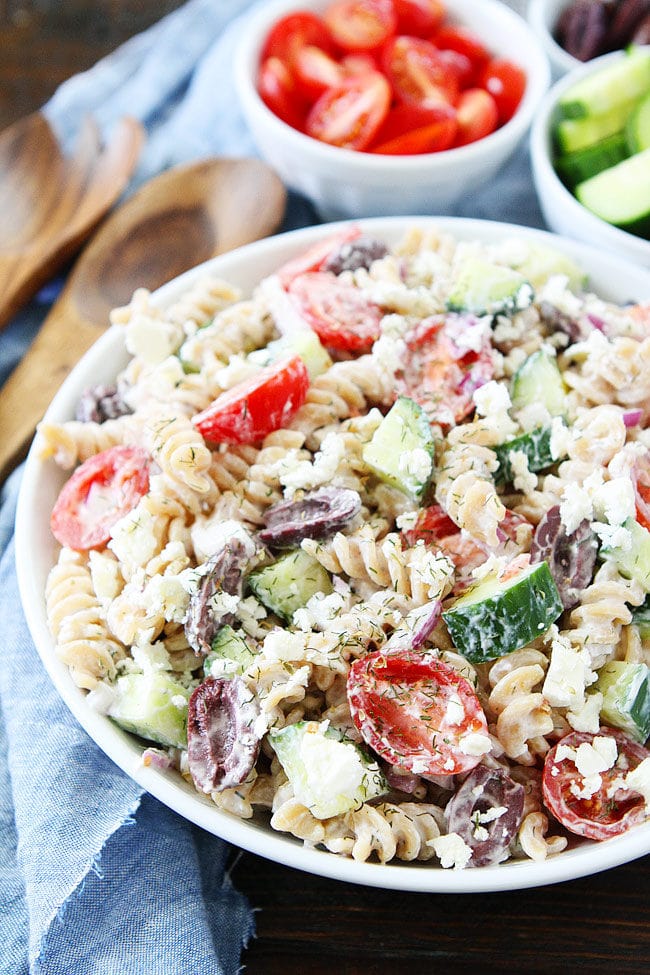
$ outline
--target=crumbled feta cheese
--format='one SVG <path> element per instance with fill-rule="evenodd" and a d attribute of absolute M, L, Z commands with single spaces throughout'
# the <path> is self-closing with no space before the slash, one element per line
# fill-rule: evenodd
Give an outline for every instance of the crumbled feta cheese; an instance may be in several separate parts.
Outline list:
<path fill-rule="evenodd" d="M 554 416 L 551 421 L 551 433 L 549 443 L 549 449 L 553 460 L 557 460 L 566 456 L 569 454 L 573 438 L 573 435 L 571 430 L 560 416 Z"/>
<path fill-rule="evenodd" d="M 580 708 L 584 702 L 585 688 L 597 678 L 591 668 L 591 660 L 587 651 L 574 649 L 566 639 L 557 638 L 552 643 L 551 657 L 543 687 L 543 693 L 546 700 L 552 707 Z"/>
<path fill-rule="evenodd" d="M 255 639 L 259 639 L 264 637 L 266 630 L 258 624 L 259 622 L 267 617 L 267 612 L 265 608 L 255 597 L 251 595 L 239 601 L 236 615 L 246 633 Z"/>
<path fill-rule="evenodd" d="M 475 732 L 463 736 L 459 746 L 462 753 L 466 755 L 478 756 L 479 757 L 487 754 L 491 751 L 492 745 L 492 741 L 490 736 Z"/>
<path fill-rule="evenodd" d="M 103 603 L 109 602 L 118 595 L 124 583 L 124 579 L 121 574 L 119 562 L 107 553 L 91 550 L 89 554 L 89 567 L 94 591 L 98 599 Z"/>
<path fill-rule="evenodd" d="M 167 622 L 183 622 L 187 612 L 190 597 L 184 584 L 184 576 L 169 576 L 165 575 L 152 577 L 147 584 L 145 590 L 145 604 L 151 613 L 161 613 Z"/>
<path fill-rule="evenodd" d="M 450 833 L 445 835 L 440 836 L 428 841 L 433 848 L 440 861 L 443 868 L 463 869 L 468 863 L 472 855 L 472 849 L 465 842 L 459 834 L 455 833 Z"/>
<path fill-rule="evenodd" d="M 418 482 L 423 484 L 428 480 L 431 475 L 433 467 L 433 458 L 427 451 L 419 447 L 409 451 L 404 451 L 400 454 L 398 466 L 400 473 L 413 478 Z"/>
<path fill-rule="evenodd" d="M 626 787 L 638 793 L 644 798 L 646 813 L 650 815 L 650 758 L 645 758 L 640 764 L 626 774 L 625 779 L 625 783 Z"/>
<path fill-rule="evenodd" d="M 602 706 L 603 698 L 602 693 L 596 691 L 586 695 L 583 703 L 578 707 L 573 707 L 566 713 L 566 717 L 570 725 L 574 730 L 593 734 L 597 733 L 600 727 L 600 711 Z"/>
<path fill-rule="evenodd" d="M 233 355 L 229 357 L 228 365 L 217 371 L 215 375 L 215 379 L 219 387 L 223 390 L 228 390 L 239 383 L 248 379 L 259 371 L 261 366 L 253 357 L 253 352 L 250 357 L 246 357 L 240 354 Z"/>
<path fill-rule="evenodd" d="M 521 492 L 525 495 L 529 495 L 537 489 L 537 478 L 536 474 L 530 471 L 528 465 L 528 458 L 524 451 L 513 450 L 508 453 L 508 458 L 514 476 L 513 481 L 513 485 L 516 490 Z"/>
<path fill-rule="evenodd" d="M 591 498 L 584 486 L 574 482 L 569 482 L 564 487 L 560 504 L 560 518 L 567 534 L 573 534 L 581 523 L 585 520 L 591 521 L 593 517 L 593 508 Z"/>
<path fill-rule="evenodd" d="M 118 560 L 130 568 L 144 566 L 155 555 L 158 548 L 158 542 L 154 528 L 156 520 L 153 514 L 143 507 L 137 506 L 114 524 L 110 532 L 111 536 L 108 546 L 114 553 Z"/>
<path fill-rule="evenodd" d="M 420 584 L 427 587 L 427 594 L 431 600 L 441 598 L 449 592 L 454 582 L 455 574 L 454 563 L 446 556 L 441 553 L 431 551 L 422 541 L 418 541 L 412 550 L 409 559 L 408 565 L 415 577 L 419 580 Z"/>
<path fill-rule="evenodd" d="M 461 724 L 465 717 L 465 710 L 459 696 L 456 692 L 452 692 L 448 700 L 443 721 L 445 725 L 457 725 Z"/>
<path fill-rule="evenodd" d="M 317 593 L 309 599 L 306 605 L 296 610 L 293 616 L 293 624 L 303 631 L 319 630 L 323 631 L 327 629 L 329 623 L 347 609 L 349 604 L 349 587 L 348 589 L 348 598 L 338 592 L 334 592 L 326 596 L 322 593 Z"/>
<path fill-rule="evenodd" d="M 508 389 L 504 384 L 495 380 L 491 380 L 475 390 L 472 397 L 478 414 L 485 417 L 507 411 L 512 405 Z"/>
<path fill-rule="evenodd" d="M 278 478 L 285 488 L 285 496 L 290 499 L 299 489 L 310 490 L 326 484 L 336 484 L 335 476 L 339 467 L 345 459 L 346 453 L 344 438 L 332 432 L 326 435 L 319 450 L 315 455 L 312 462 L 294 460 L 292 464 L 282 465 L 278 470 Z"/>
<path fill-rule="evenodd" d="M 621 525 L 629 518 L 635 518 L 636 505 L 634 487 L 629 477 L 624 476 L 614 478 L 599 485 L 594 490 L 592 496 L 594 515 L 599 520 L 605 519 L 611 525 L 617 526 Z"/>
<path fill-rule="evenodd" d="M 373 345 L 371 352 L 373 359 L 375 359 L 382 371 L 386 376 L 394 378 L 395 375 L 402 366 L 406 349 L 406 344 L 402 338 L 397 338 L 387 332 L 383 332 Z"/>
<path fill-rule="evenodd" d="M 590 526 L 605 548 L 617 548 L 623 551 L 630 551 L 632 548 L 632 536 L 630 531 L 622 526 L 613 526 L 603 522 L 593 521 Z"/>
<path fill-rule="evenodd" d="M 100 714 L 108 714 L 117 697 L 117 693 L 114 687 L 103 682 L 99 681 L 91 691 L 85 696 L 85 702 L 96 712 Z"/>
<path fill-rule="evenodd" d="M 284 661 L 295 661 L 303 659 L 306 645 L 306 637 L 304 633 L 293 633 L 282 628 L 276 627 L 268 633 L 264 639 L 261 651 L 266 658 Z"/>
<path fill-rule="evenodd" d="M 218 511 L 208 517 L 197 517 L 190 530 L 190 534 L 196 557 L 199 562 L 204 562 L 220 549 L 227 547 L 230 540 L 235 538 L 243 544 L 246 553 L 250 558 L 254 555 L 256 548 L 250 534 L 244 525 L 235 519 L 225 519 Z"/>
<path fill-rule="evenodd" d="M 152 644 L 147 642 L 132 646 L 132 656 L 139 669 L 145 674 L 152 674 L 158 672 L 167 671 L 171 670 L 170 658 L 167 650 L 163 642 L 161 641 Z"/>
<path fill-rule="evenodd" d="M 161 363 L 174 353 L 184 338 L 184 334 L 178 325 L 148 314 L 136 313 L 126 326 L 125 344 L 128 352 L 133 356 L 140 358 L 146 363 L 155 365 Z"/>

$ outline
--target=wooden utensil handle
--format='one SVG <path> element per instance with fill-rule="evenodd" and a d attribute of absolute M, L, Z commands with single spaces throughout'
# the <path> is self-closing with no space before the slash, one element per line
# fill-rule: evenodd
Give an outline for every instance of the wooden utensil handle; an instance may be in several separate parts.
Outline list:
<path fill-rule="evenodd" d="M 74 305 L 65 300 L 65 291 L 44 322 L 33 344 L 0 391 L 0 484 L 26 455 L 37 425 L 42 418 L 50 402 L 73 367 L 101 334 L 101 329 L 76 315 Z"/>

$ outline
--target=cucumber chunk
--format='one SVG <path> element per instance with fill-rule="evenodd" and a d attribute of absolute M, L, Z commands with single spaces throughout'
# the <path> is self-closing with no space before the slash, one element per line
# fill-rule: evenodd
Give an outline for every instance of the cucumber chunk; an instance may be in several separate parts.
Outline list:
<path fill-rule="evenodd" d="M 566 412 L 566 402 L 567 390 L 555 357 L 541 348 L 527 357 L 511 379 L 510 394 L 512 405 L 515 410 L 537 403 L 546 407 L 552 416 L 563 416 Z"/>
<path fill-rule="evenodd" d="M 294 612 L 307 604 L 308 600 L 317 593 L 331 594 L 334 589 L 328 572 L 310 555 L 301 549 L 289 553 L 270 565 L 254 571 L 248 578 L 248 583 L 255 596 L 268 608 L 286 621 L 291 622 Z"/>
<path fill-rule="evenodd" d="M 288 356 L 298 355 L 303 360 L 312 381 L 332 366 L 332 360 L 327 351 L 321 343 L 316 333 L 310 329 L 305 329 L 282 336 L 278 339 L 272 341 L 263 349 L 249 353 L 248 359 L 263 367 L 267 366 Z"/>
<path fill-rule="evenodd" d="M 229 625 L 225 625 L 218 632 L 212 642 L 211 651 L 204 660 L 204 672 L 207 677 L 222 677 L 231 675 L 240 674 L 251 664 L 256 655 L 244 638 Z"/>
<path fill-rule="evenodd" d="M 449 311 L 467 312 L 480 316 L 484 315 L 511 314 L 528 307 L 533 302 L 534 294 L 532 286 L 521 273 L 513 268 L 495 264 L 483 259 L 473 258 L 463 264 L 453 284 L 446 303 Z"/>
<path fill-rule="evenodd" d="M 609 111 L 576 119 L 564 119 L 557 122 L 554 132 L 556 146 L 560 153 L 570 153 L 577 152 L 595 144 L 613 135 L 622 133 L 634 109 L 638 102 L 638 98 L 631 98 Z"/>
<path fill-rule="evenodd" d="M 628 518 L 622 527 L 630 533 L 630 545 L 608 546 L 603 546 L 601 550 L 602 556 L 613 561 L 621 575 L 633 579 L 639 583 L 646 592 L 650 592 L 650 532 L 632 518 Z"/>
<path fill-rule="evenodd" d="M 529 244 L 526 258 L 514 266 L 532 286 L 534 290 L 542 287 L 551 276 L 558 275 L 564 275 L 567 279 L 568 288 L 577 293 L 582 292 L 586 286 L 588 277 L 584 269 L 564 253 L 552 247 L 534 242 Z"/>
<path fill-rule="evenodd" d="M 583 118 L 621 109 L 631 99 L 638 98 L 650 90 L 650 52 L 639 47 L 630 47 L 623 57 L 582 79 L 563 93 L 558 103 L 558 110 L 561 118 L 572 119 Z"/>
<path fill-rule="evenodd" d="M 115 685 L 116 696 L 107 713 L 121 727 L 145 739 L 165 746 L 181 748 L 187 744 L 187 705 L 191 691 L 163 672 L 156 672 L 151 674 L 129 674 L 118 678 Z"/>
<path fill-rule="evenodd" d="M 551 466 L 560 459 L 552 455 L 551 448 L 552 430 L 550 426 L 536 428 L 494 448 L 500 465 L 494 475 L 495 483 L 512 483 L 515 477 L 511 461 L 511 453 L 520 452 L 525 455 L 528 468 L 531 472 L 541 471 Z"/>
<path fill-rule="evenodd" d="M 641 743 L 645 743 L 650 733 L 650 669 L 643 663 L 635 663 L 620 661 L 612 661 L 605 664 L 598 673 L 598 679 L 594 687 L 603 694 L 603 702 L 601 708 L 601 717 L 611 726 L 619 728 Z"/>
<path fill-rule="evenodd" d="M 556 169 L 567 186 L 571 189 L 601 172 L 618 164 L 630 154 L 626 137 L 623 133 L 619 132 L 583 149 L 565 155 L 559 158 L 556 163 Z"/>
<path fill-rule="evenodd" d="M 292 786 L 295 797 L 318 819 L 325 819 L 357 809 L 365 802 L 388 792 L 388 783 L 378 764 L 359 746 L 331 728 L 313 721 L 301 721 L 269 733 L 270 742 Z"/>
<path fill-rule="evenodd" d="M 614 166 L 579 184 L 575 190 L 576 197 L 584 206 L 601 219 L 626 231 L 645 237 L 650 237 L 650 148 L 626 159 Z"/>
<path fill-rule="evenodd" d="M 364 447 L 362 456 L 365 464 L 378 477 L 418 501 L 424 497 L 429 486 L 433 471 L 435 442 L 430 424 L 422 407 L 408 397 L 400 396 L 380 424 L 369 443 Z"/>
<path fill-rule="evenodd" d="M 563 611 L 561 598 L 546 562 L 540 562 L 528 566 L 516 575 L 503 579 L 492 573 L 478 581 L 444 611 L 442 615 L 455 646 L 471 663 L 480 663 L 492 660 L 517 650 L 544 633 Z"/>
<path fill-rule="evenodd" d="M 625 133 L 628 149 L 630 154 L 638 153 L 650 148 L 650 91 L 645 97 L 641 99 L 634 109 L 626 125 Z"/>
<path fill-rule="evenodd" d="M 637 628 L 642 639 L 646 639 L 650 638 L 650 595 L 648 595 L 642 605 L 633 609 L 632 614 L 632 622 Z"/>

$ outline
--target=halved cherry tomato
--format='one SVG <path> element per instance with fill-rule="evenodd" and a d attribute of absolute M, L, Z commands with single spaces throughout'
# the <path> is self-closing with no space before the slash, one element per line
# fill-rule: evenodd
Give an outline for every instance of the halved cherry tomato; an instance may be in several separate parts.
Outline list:
<path fill-rule="evenodd" d="M 489 93 L 481 88 L 471 88 L 461 92 L 457 105 L 457 130 L 454 145 L 457 147 L 469 144 L 485 137 L 496 129 L 498 122 L 498 111 L 495 101 Z"/>
<path fill-rule="evenodd" d="M 306 105 L 296 85 L 295 79 L 285 63 L 277 57 L 269 57 L 261 64 L 257 82 L 259 94 L 268 108 L 284 122 L 299 130 L 303 129 L 306 112 Z"/>
<path fill-rule="evenodd" d="M 477 735 L 487 736 L 487 721 L 477 697 L 470 683 L 455 670 L 440 660 L 411 651 L 392 654 L 376 651 L 356 660 L 351 666 L 347 683 L 347 695 L 353 720 L 366 743 L 384 760 L 407 771 L 424 775 L 451 775 L 469 771 L 478 764 L 482 756 L 474 754 L 475 748 L 464 749 L 464 742 Z"/>
<path fill-rule="evenodd" d="M 397 388 L 399 393 L 409 396 L 421 405 L 432 423 L 437 423 L 445 427 L 453 426 L 471 413 L 474 408 L 473 394 L 476 389 L 493 378 L 494 368 L 489 342 L 485 340 L 479 352 L 463 347 L 454 340 L 462 329 L 463 316 L 441 315 L 424 320 L 406 336 L 407 349 L 402 372 L 398 375 Z"/>
<path fill-rule="evenodd" d="M 487 552 L 467 536 L 461 534 L 461 530 L 437 503 L 419 511 L 415 526 L 403 532 L 408 545 L 413 546 L 420 540 L 447 556 L 454 564 L 464 579 L 475 568 L 484 563 L 487 557 Z"/>
<path fill-rule="evenodd" d="M 262 369 L 254 375 L 221 394 L 208 408 L 193 417 L 193 423 L 208 442 L 231 444 L 250 444 L 263 439 L 266 435 L 287 424 L 305 400 L 309 384 L 309 374 L 303 361 L 298 355 Z"/>
<path fill-rule="evenodd" d="M 452 145 L 456 132 L 456 112 L 451 106 L 443 104 L 433 106 L 403 104 L 392 107 L 368 151 L 379 154 L 418 154 L 445 150 Z"/>
<path fill-rule="evenodd" d="M 595 840 L 602 840 L 622 833 L 646 819 L 645 802 L 642 796 L 633 790 L 617 787 L 616 780 L 650 756 L 650 751 L 617 729 L 602 728 L 597 735 L 616 739 L 618 755 L 614 766 L 600 773 L 601 785 L 590 798 L 581 798 L 574 793 L 583 791 L 585 784 L 584 779 L 570 758 L 557 759 L 558 749 L 565 745 L 576 750 L 583 744 L 591 745 L 596 735 L 584 732 L 572 732 L 562 738 L 546 756 L 542 781 L 544 801 L 550 811 L 562 825 L 575 834 Z"/>
<path fill-rule="evenodd" d="M 526 88 L 526 74 L 519 66 L 508 60 L 496 58 L 489 61 L 481 73 L 480 84 L 493 98 L 497 107 L 499 124 L 503 125 L 512 118 L 522 99 Z"/>
<path fill-rule="evenodd" d="M 390 87 L 385 77 L 377 71 L 355 76 L 328 90 L 314 104 L 307 117 L 305 128 L 307 134 L 324 142 L 343 148 L 361 150 L 369 145 L 387 114 L 391 98 Z"/>
<path fill-rule="evenodd" d="M 400 101 L 417 105 L 454 104 L 459 95 L 459 84 L 456 75 L 450 71 L 434 45 L 421 38 L 399 35 L 391 39 L 385 46 L 382 57 L 385 72 L 391 84 L 395 97 Z"/>
<path fill-rule="evenodd" d="M 371 301 L 355 286 L 341 281 L 331 272 L 313 272 L 300 275 L 292 280 L 288 288 L 288 292 L 298 312 L 304 320 L 316 333 L 323 344 L 329 348 L 355 353 L 368 352 L 380 333 L 380 323 L 383 316 L 383 310 Z"/>
<path fill-rule="evenodd" d="M 436 31 L 443 21 L 446 12 L 444 3 L 440 0 L 393 0 L 397 18 L 396 33 L 414 36 L 427 37 Z"/>
<path fill-rule="evenodd" d="M 445 49 L 438 52 L 440 60 L 452 74 L 456 79 L 460 90 L 470 87 L 472 83 L 474 71 L 472 63 L 468 57 L 456 51 L 449 49 Z"/>
<path fill-rule="evenodd" d="M 340 63 L 344 69 L 346 77 L 351 77 L 356 75 L 374 71 L 381 70 L 378 58 L 375 52 L 353 52 L 345 55 L 341 58 Z"/>
<path fill-rule="evenodd" d="M 111 529 L 120 519 L 135 507 L 140 499 L 149 489 L 149 470 L 151 458 L 145 449 L 134 446 L 114 446 L 91 457 L 76 469 L 59 494 L 51 515 L 50 524 L 53 535 L 61 545 L 79 551 L 84 551 L 102 546 L 109 540 Z"/>
<path fill-rule="evenodd" d="M 310 45 L 317 46 L 329 53 L 334 53 L 334 43 L 328 28 L 323 19 L 313 12 L 306 10 L 302 10 L 287 15 L 279 19 L 273 26 L 267 36 L 261 52 L 261 62 L 270 57 L 278 57 L 292 70 L 298 52 L 305 46 Z"/>
<path fill-rule="evenodd" d="M 298 50 L 294 62 L 295 75 L 303 96 L 313 102 L 320 97 L 327 88 L 337 86 L 346 79 L 347 75 L 342 65 L 320 48 L 314 45 L 306 45 Z"/>
<path fill-rule="evenodd" d="M 650 454 L 647 454 L 642 457 L 638 457 L 635 461 L 631 474 L 635 493 L 636 509 L 636 516 L 638 523 L 650 531 Z"/>
<path fill-rule="evenodd" d="M 320 270 L 329 258 L 334 254 L 345 244 L 358 238 L 361 234 L 361 230 L 357 225 L 351 224 L 334 234 L 329 235 L 311 246 L 305 251 L 283 264 L 276 272 L 282 286 L 286 289 L 293 279 L 302 274 Z"/>
<path fill-rule="evenodd" d="M 346 51 L 363 51 L 378 48 L 395 32 L 397 20 L 392 0 L 334 0 L 324 12 L 324 19 L 336 43 Z"/>
<path fill-rule="evenodd" d="M 442 50 L 453 50 L 468 57 L 474 68 L 474 80 L 478 79 L 480 73 L 492 56 L 489 51 L 475 33 L 469 29 L 460 25 L 444 25 L 430 37 L 431 42 L 438 48 Z"/>

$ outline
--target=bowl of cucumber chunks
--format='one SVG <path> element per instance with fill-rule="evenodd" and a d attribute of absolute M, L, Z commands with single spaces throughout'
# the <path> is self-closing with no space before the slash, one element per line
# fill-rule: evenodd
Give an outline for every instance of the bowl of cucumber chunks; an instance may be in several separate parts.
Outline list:
<path fill-rule="evenodd" d="M 632 46 L 624 50 L 602 56 L 570 72 L 554 85 L 541 106 L 531 132 L 531 157 L 534 180 L 543 215 L 551 230 L 603 247 L 638 263 L 650 266 L 650 46 Z"/>

